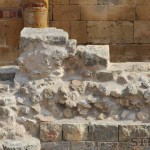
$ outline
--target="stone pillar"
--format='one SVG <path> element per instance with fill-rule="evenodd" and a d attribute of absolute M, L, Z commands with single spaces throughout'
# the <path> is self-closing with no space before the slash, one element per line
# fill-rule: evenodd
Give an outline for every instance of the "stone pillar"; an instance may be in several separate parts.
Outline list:
<path fill-rule="evenodd" d="M 23 11 L 24 21 L 24 27 L 42 28 L 49 26 L 48 25 L 48 0 L 23 0 L 23 7 L 24 13 Z"/>

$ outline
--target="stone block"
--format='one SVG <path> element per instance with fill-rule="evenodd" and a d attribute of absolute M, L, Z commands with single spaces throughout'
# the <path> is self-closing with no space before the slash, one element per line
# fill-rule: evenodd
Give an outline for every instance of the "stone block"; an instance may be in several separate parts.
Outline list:
<path fill-rule="evenodd" d="M 134 150 L 136 150 L 136 149 L 134 149 L 131 147 L 131 143 L 129 142 L 119 142 L 118 145 L 118 150 L 131 150 L 129 149 Z M 137 149 L 137 150 L 139 150 L 141 149 Z M 115 150 L 115 149 L 114 148 L 114 150 Z"/>
<path fill-rule="evenodd" d="M 116 45 L 110 45 L 110 62 L 125 62 L 125 52 L 124 47 L 126 46 L 122 45 L 118 45 L 120 44 Z"/>
<path fill-rule="evenodd" d="M 134 20 L 135 18 L 135 6 L 118 5 L 110 5 L 109 8 L 109 12 L 108 19 L 111 20 Z"/>
<path fill-rule="evenodd" d="M 61 142 L 42 142 L 41 146 L 42 144 L 42 146 L 41 150 L 70 150 L 70 142 L 68 141 L 63 141 Z"/>
<path fill-rule="evenodd" d="M 44 142 L 48 142 L 50 141 L 55 142 L 53 141 L 58 141 L 62 140 L 62 125 L 60 124 L 58 124 L 50 122 L 41 122 L 40 127 L 40 140 Z"/>
<path fill-rule="evenodd" d="M 2 21 L 1 19 L 0 24 L 0 45 L 5 46 L 6 42 L 6 32 L 5 21 Z"/>
<path fill-rule="evenodd" d="M 87 42 L 89 42 L 95 44 L 105 43 L 113 44 L 118 43 L 116 44 L 123 43 L 133 43 L 133 23 L 126 21 L 117 21 L 119 22 L 111 21 L 88 21 L 87 24 Z"/>
<path fill-rule="evenodd" d="M 150 44 L 135 44 L 131 45 L 128 45 L 124 46 L 125 56 L 125 61 L 128 62 L 148 62 L 150 59 L 150 54 L 149 56 L 150 52 Z"/>
<path fill-rule="evenodd" d="M 17 19 L 15 20 L 7 20 L 6 23 L 6 45 L 9 46 L 13 46 L 17 47 L 19 44 L 20 37 L 20 33 L 23 28 L 23 20 L 21 19 Z"/>
<path fill-rule="evenodd" d="M 62 29 L 68 33 L 69 35 L 70 33 L 70 22 L 66 21 L 50 21 L 49 24 L 50 27 L 56 27 L 58 29 Z"/>
<path fill-rule="evenodd" d="M 84 124 L 63 124 L 63 139 L 69 141 L 86 141 L 88 138 L 88 125 Z"/>
<path fill-rule="evenodd" d="M 118 143 L 112 142 L 113 143 L 107 142 L 105 142 L 101 143 L 103 142 L 98 142 L 98 148 L 101 150 L 117 150 L 118 148 Z M 125 148 L 124 150 L 126 150 Z M 120 149 L 119 148 L 119 150 L 120 150 Z"/>
<path fill-rule="evenodd" d="M 86 34 L 87 36 L 86 29 L 86 22 L 84 21 L 73 21 L 69 24 L 71 24 L 70 27 L 70 35 L 72 39 L 76 39 L 79 44 L 87 43 L 86 42 Z"/>
<path fill-rule="evenodd" d="M 15 64 L 16 60 L 19 55 L 19 51 L 18 48 L 12 47 L 0 47 L 0 66 L 6 65 Z"/>
<path fill-rule="evenodd" d="M 104 70 L 106 71 L 98 71 L 96 72 L 96 76 L 97 80 L 98 80 L 102 82 L 106 82 L 114 80 L 113 79 L 113 73 L 110 71 Z"/>
<path fill-rule="evenodd" d="M 108 5 L 109 4 L 118 5 L 122 3 L 122 0 L 98 0 L 98 4 L 101 5 Z"/>
<path fill-rule="evenodd" d="M 94 4 L 96 5 L 97 4 L 97 0 L 70 0 L 70 4 L 80 4 L 78 5 L 85 4 L 91 4 L 89 5 Z"/>
<path fill-rule="evenodd" d="M 149 31 L 150 25 L 150 21 L 135 21 L 134 24 L 134 42 L 137 43 L 150 43 L 150 29 Z"/>
<path fill-rule="evenodd" d="M 71 142 L 71 150 L 96 150 L 96 146 L 94 141 L 81 141 L 77 142 Z"/>
<path fill-rule="evenodd" d="M 140 5 L 136 7 L 136 15 L 138 20 L 150 20 L 149 9 L 150 11 L 150 5 Z"/>
<path fill-rule="evenodd" d="M 93 141 L 94 139 L 94 141 L 105 142 L 118 142 L 118 126 L 116 125 L 103 125 L 91 124 L 89 127 L 89 139 Z"/>
<path fill-rule="evenodd" d="M 107 20 L 108 18 L 108 5 L 82 5 L 81 8 L 81 19 L 84 20 Z"/>
<path fill-rule="evenodd" d="M 149 133 L 150 129 L 150 125 L 119 125 L 119 142 L 130 142 L 131 140 L 131 138 L 149 138 L 150 136 L 150 131 Z"/>
<path fill-rule="evenodd" d="M 69 4 L 69 0 L 49 0 L 49 3 L 52 4 L 56 5 L 59 4 Z"/>
<path fill-rule="evenodd" d="M 53 12 L 53 20 L 55 21 L 60 20 L 58 21 L 63 20 L 65 21 L 66 20 L 79 20 L 80 18 L 80 7 L 76 5 L 68 5 L 62 6 L 64 5 L 54 5 Z"/>
<path fill-rule="evenodd" d="M 28 50 L 30 50 L 31 49 L 30 44 L 34 45 L 34 49 L 36 44 L 37 48 L 40 45 L 44 44 L 44 43 L 48 45 L 66 45 L 66 44 L 68 40 L 68 34 L 62 30 L 54 28 L 36 29 L 38 28 L 25 28 L 21 31 L 20 46 L 20 51 L 22 52 Z"/>

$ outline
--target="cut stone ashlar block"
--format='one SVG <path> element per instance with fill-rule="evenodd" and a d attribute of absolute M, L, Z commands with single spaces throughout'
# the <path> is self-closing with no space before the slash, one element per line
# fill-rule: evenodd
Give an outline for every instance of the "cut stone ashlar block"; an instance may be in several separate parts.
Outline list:
<path fill-rule="evenodd" d="M 62 126 L 63 125 L 54 123 L 48 122 L 41 122 L 40 127 L 40 137 L 41 141 L 47 142 L 48 141 L 53 141 L 51 142 L 57 141 L 61 141 L 62 139 Z"/>
<path fill-rule="evenodd" d="M 96 149 L 96 145 L 94 141 L 73 141 L 75 142 L 71 142 L 71 150 L 96 150 L 95 147 Z"/>
<path fill-rule="evenodd" d="M 86 141 L 88 138 L 88 125 L 84 124 L 63 124 L 63 139 L 69 141 Z"/>
<path fill-rule="evenodd" d="M 36 47 L 40 45 L 42 46 L 40 46 L 41 48 L 44 44 L 49 45 L 66 45 L 68 40 L 68 33 L 60 29 L 52 28 L 45 28 L 41 29 L 37 28 L 25 28 L 21 31 L 20 42 L 20 50 L 21 52 L 29 50 L 33 45 Z"/>
<path fill-rule="evenodd" d="M 59 142 L 44 142 L 40 145 L 43 145 L 41 146 L 42 150 L 70 150 L 70 142 L 68 141 L 61 141 Z"/>
<path fill-rule="evenodd" d="M 89 138 L 90 142 L 91 140 L 93 141 L 108 142 L 117 142 L 118 140 L 118 125 L 102 125 L 92 124 L 90 125 L 89 126 Z"/>

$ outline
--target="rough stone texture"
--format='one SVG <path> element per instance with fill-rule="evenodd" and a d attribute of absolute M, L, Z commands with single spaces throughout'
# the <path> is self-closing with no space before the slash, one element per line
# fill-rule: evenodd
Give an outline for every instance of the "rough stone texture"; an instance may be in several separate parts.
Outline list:
<path fill-rule="evenodd" d="M 0 136 L 1 140 L 8 149 L 12 149 L 17 148 L 14 141 L 20 140 L 23 145 L 23 149 L 38 150 L 40 146 L 30 138 L 35 137 L 40 138 L 43 143 L 43 149 L 47 150 L 49 146 L 55 149 L 70 149 L 70 142 L 74 142 L 79 142 L 78 147 L 80 149 L 89 147 L 89 143 L 84 141 L 92 142 L 91 146 L 95 149 L 99 141 L 102 149 L 109 149 L 125 147 L 125 142 L 130 142 L 130 137 L 137 136 L 149 137 L 149 126 L 143 123 L 150 122 L 150 111 L 149 107 L 150 101 L 150 63 L 109 63 L 109 47 L 106 45 L 102 46 L 84 45 L 77 46 L 77 41 L 72 39 L 68 39 L 68 34 L 62 30 L 58 30 L 54 28 L 50 29 L 35 29 L 29 28 L 22 31 L 21 38 L 20 51 L 21 53 L 18 59 L 19 69 L 16 67 L 2 67 L 0 71 L 5 74 L 15 74 L 15 77 L 10 76 L 6 76 L 7 78 L 0 80 Z M 128 127 L 128 123 L 136 126 L 132 127 Z M 61 142 L 68 141 L 66 145 Z M 76 148 L 75 143 L 71 148 Z M 13 142 L 8 142 L 8 139 Z"/>
<path fill-rule="evenodd" d="M 89 128 L 89 139 L 91 140 L 103 142 L 117 142 L 118 140 L 118 126 L 116 125 L 90 125 Z"/>
<path fill-rule="evenodd" d="M 64 124 L 63 127 L 63 138 L 64 140 L 73 141 L 82 141 L 82 140 L 84 141 L 88 139 L 88 126 L 83 124 Z"/>
<path fill-rule="evenodd" d="M 85 48 L 85 52 L 83 53 L 85 60 L 85 65 L 88 66 L 101 65 L 107 67 L 109 64 L 109 48 L 106 44 L 106 46 L 97 46 L 87 45 Z M 80 46 L 79 49 L 80 51 Z"/>
<path fill-rule="evenodd" d="M 38 48 L 38 46 L 45 46 L 42 44 L 46 43 L 44 44 L 55 45 L 65 45 L 68 39 L 68 34 L 62 30 L 58 30 L 54 28 L 37 29 L 32 29 L 33 31 L 31 32 L 30 28 L 27 28 L 23 29 L 21 33 L 20 44 L 20 50 L 21 52 L 26 51 L 32 49 L 27 46 L 31 46 L 31 44 L 35 46 L 34 43 L 35 41 L 35 44 L 40 44 L 35 48 L 34 46 L 34 49 Z M 33 33 L 34 31 L 34 35 Z"/>
<path fill-rule="evenodd" d="M 150 127 L 149 125 L 126 125 L 122 126 L 119 126 L 119 141 L 122 142 L 128 142 L 132 139 L 130 138 L 145 138 L 149 137 L 149 133 Z"/>

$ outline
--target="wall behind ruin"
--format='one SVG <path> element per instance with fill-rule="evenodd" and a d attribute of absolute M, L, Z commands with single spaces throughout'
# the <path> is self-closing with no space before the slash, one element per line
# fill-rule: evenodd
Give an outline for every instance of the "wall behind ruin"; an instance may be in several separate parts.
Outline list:
<path fill-rule="evenodd" d="M 149 13 L 150 9 L 150 0 L 50 0 L 50 19 L 49 17 L 50 22 L 50 26 L 54 26 L 65 29 L 70 35 L 71 37 L 77 39 L 79 43 L 102 44 L 110 44 L 111 54 L 111 61 L 150 61 L 150 17 Z"/>
<path fill-rule="evenodd" d="M 18 48 L 19 42 L 20 32 L 23 27 L 22 14 L 21 15 L 20 1 L 18 0 L 0 0 L 0 65 L 3 65 L 10 64 L 14 63 L 19 53 Z"/>
<path fill-rule="evenodd" d="M 49 7 L 49 25 L 56 27 L 61 28 L 68 32 L 71 38 L 77 39 L 79 44 L 110 44 L 111 61 L 150 61 L 150 17 L 149 13 L 150 7 L 150 0 L 50 0 Z M 20 0 L 0 0 L 0 65 L 14 63 L 19 54 L 18 47 L 19 37 L 20 32 L 23 27 L 23 23 L 20 4 Z"/>

